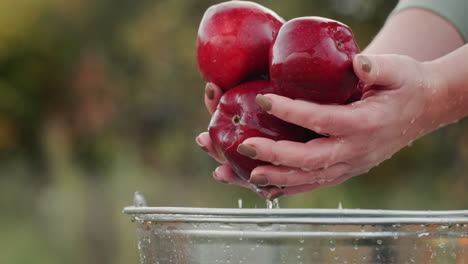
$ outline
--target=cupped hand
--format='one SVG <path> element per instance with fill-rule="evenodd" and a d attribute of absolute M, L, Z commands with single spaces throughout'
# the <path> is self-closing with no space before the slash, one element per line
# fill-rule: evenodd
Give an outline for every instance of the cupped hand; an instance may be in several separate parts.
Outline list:
<path fill-rule="evenodd" d="M 348 105 L 322 105 L 299 100 L 294 100 L 274 94 L 258 95 L 256 100 L 265 110 L 279 118 L 328 136 L 303 143 L 287 141 L 274 141 L 264 138 L 250 138 L 242 142 L 241 153 L 253 158 L 269 162 L 276 165 L 258 167 L 253 170 L 249 182 L 255 184 L 285 186 L 283 191 L 285 195 L 292 195 L 313 190 L 325 186 L 335 185 L 353 177 L 367 172 L 418 138 L 434 130 L 443 125 L 442 102 L 446 96 L 444 86 L 429 63 L 420 63 L 406 56 L 392 55 L 359 55 L 354 58 L 353 65 L 356 75 L 371 88 L 364 92 L 363 99 Z"/>

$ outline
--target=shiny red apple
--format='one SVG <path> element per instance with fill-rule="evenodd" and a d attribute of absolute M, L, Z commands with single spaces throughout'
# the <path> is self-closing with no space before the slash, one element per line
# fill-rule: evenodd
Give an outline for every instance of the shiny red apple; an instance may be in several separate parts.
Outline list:
<path fill-rule="evenodd" d="M 282 26 L 271 49 L 270 56 L 270 79 L 278 88 L 277 93 L 294 99 L 300 99 L 327 104 L 344 104 L 356 90 L 358 79 L 353 70 L 352 63 L 353 56 L 359 53 L 359 48 L 349 27 L 339 22 L 321 17 L 303 17 L 288 21 Z"/>
<path fill-rule="evenodd" d="M 269 51 L 278 31 L 285 21 L 271 10 L 258 4 L 247 1 L 230 1 L 214 5 L 208 8 L 203 17 L 198 31 L 197 44 L 197 57 L 198 65 L 202 75 L 206 81 L 215 83 L 225 91 L 246 80 L 252 78 L 256 78 L 262 75 L 268 75 L 269 57 Z"/>
<path fill-rule="evenodd" d="M 250 179 L 250 173 L 255 167 L 270 164 L 266 162 L 252 159 L 238 153 L 237 151 L 238 145 L 248 138 L 253 137 L 262 137 L 274 140 L 287 140 L 299 142 L 306 142 L 315 138 L 319 137 L 319 135 L 302 127 L 281 120 L 263 110 L 255 101 L 257 94 L 275 93 L 275 89 L 269 81 L 259 80 L 242 84 L 231 89 L 222 96 L 217 108 L 211 119 L 208 130 L 213 143 L 218 153 L 227 160 L 229 161 L 237 175 L 246 180 Z"/>

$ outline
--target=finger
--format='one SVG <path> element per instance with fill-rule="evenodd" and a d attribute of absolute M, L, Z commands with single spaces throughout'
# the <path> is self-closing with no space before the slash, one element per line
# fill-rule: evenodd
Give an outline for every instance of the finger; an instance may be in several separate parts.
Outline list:
<path fill-rule="evenodd" d="M 205 89 L 204 101 L 207 108 L 210 114 L 213 114 L 215 111 L 221 96 L 222 96 L 223 92 L 222 91 L 218 86 L 213 83 L 207 83 Z"/>
<path fill-rule="evenodd" d="M 418 76 L 414 76 L 420 73 L 414 70 L 419 68 L 417 61 L 407 56 L 392 54 L 386 55 L 356 55 L 353 60 L 353 67 L 357 76 L 368 85 L 377 85 L 389 88 L 398 88 L 407 80 L 411 80 L 420 77 Z"/>
<path fill-rule="evenodd" d="M 213 178 L 218 181 L 228 184 L 232 184 L 247 188 L 255 192 L 262 197 L 269 200 L 272 200 L 281 196 L 284 194 L 282 189 L 277 186 L 271 186 L 259 187 L 253 184 L 251 184 L 242 179 L 238 176 L 236 174 L 229 163 L 227 163 L 218 167 L 217 167 L 213 173 Z"/>
<path fill-rule="evenodd" d="M 247 138 L 236 150 L 241 154 L 251 158 L 264 161 L 269 162 L 275 165 L 281 165 L 306 170 L 313 170 L 329 166 L 350 159 L 355 153 L 350 147 L 347 138 L 343 137 L 336 137 L 320 138 L 314 139 L 306 143 L 295 142 L 291 141 L 272 141 L 274 140 L 259 137 Z"/>
<path fill-rule="evenodd" d="M 220 155 L 219 155 L 214 146 L 212 143 L 211 139 L 208 132 L 202 132 L 197 138 L 196 136 L 196 141 L 197 145 L 205 151 L 218 162 L 222 164 L 225 163 L 225 159 Z"/>
<path fill-rule="evenodd" d="M 367 113 L 362 109 L 365 104 L 335 105 L 322 105 L 310 102 L 299 100 L 293 100 L 289 98 L 273 94 L 268 94 L 262 95 L 258 94 L 255 101 L 265 110 L 277 117 L 287 122 L 295 124 L 309 129 L 321 134 L 342 135 L 354 130 L 359 124 L 359 120 L 366 117 Z"/>
<path fill-rule="evenodd" d="M 251 184 L 250 184 L 236 175 L 231 166 L 229 163 L 227 163 L 217 167 L 213 173 L 213 178 L 219 181 L 224 183 L 233 184 L 248 188 L 251 188 Z"/>
<path fill-rule="evenodd" d="M 347 173 L 351 170 L 351 165 L 344 163 L 340 163 L 329 167 L 308 171 L 288 167 L 268 166 L 263 166 L 255 168 L 252 172 L 251 178 L 249 180 L 250 183 L 261 185 L 292 186 L 297 186 L 307 184 L 312 184 L 317 183 L 322 184 L 335 181 L 338 178 Z"/>
<path fill-rule="evenodd" d="M 326 182 L 322 184 L 318 183 L 301 185 L 297 186 L 287 187 L 283 190 L 284 194 L 284 196 L 291 196 L 312 191 L 323 187 L 334 186 L 339 184 L 342 183 L 350 178 L 352 178 L 348 175 L 344 175 L 330 182 Z"/>

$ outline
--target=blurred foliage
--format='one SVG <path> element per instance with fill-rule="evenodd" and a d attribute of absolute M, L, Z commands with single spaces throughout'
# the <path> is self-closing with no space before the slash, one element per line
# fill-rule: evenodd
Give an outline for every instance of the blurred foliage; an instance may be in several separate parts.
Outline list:
<path fill-rule="evenodd" d="M 195 42 L 198 24 L 206 8 L 219 1 L 160 0 L 156 1 L 104 0 L 2 0 L 0 4 L 0 210 L 0 263 L 137 263 L 135 227 L 121 211 L 124 206 L 131 204 L 133 191 L 139 190 L 144 193 L 152 206 L 237 207 L 237 198 L 243 198 L 245 207 L 264 207 L 264 201 L 248 190 L 215 182 L 210 175 L 216 164 L 194 144 L 194 137 L 206 128 L 210 118 L 203 105 L 203 81 L 198 73 L 195 57 Z M 463 209 L 468 203 L 464 189 L 467 185 L 468 144 L 467 123 L 463 121 L 426 136 L 367 174 L 350 180 L 340 185 L 281 200 L 282 207 L 336 207 L 340 201 L 349 208 L 426 209 Z M 296 1 L 265 0 L 258 2 L 275 10 L 286 19 L 309 15 L 325 16 L 339 20 L 351 26 L 361 47 L 365 47 L 383 24 L 396 1 L 370 0 Z"/>

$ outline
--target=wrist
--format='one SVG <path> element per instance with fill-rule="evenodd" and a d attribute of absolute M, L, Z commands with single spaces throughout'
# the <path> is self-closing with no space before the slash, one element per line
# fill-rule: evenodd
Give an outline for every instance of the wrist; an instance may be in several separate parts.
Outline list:
<path fill-rule="evenodd" d="M 468 114 L 468 96 L 467 91 L 453 80 L 450 75 L 446 74 L 447 70 L 447 65 L 444 65 L 444 62 L 440 60 L 436 60 L 422 63 L 422 68 L 426 77 L 425 89 L 429 104 L 427 116 L 431 119 L 430 122 L 433 127 L 433 130 L 444 126 L 456 122 Z"/>

